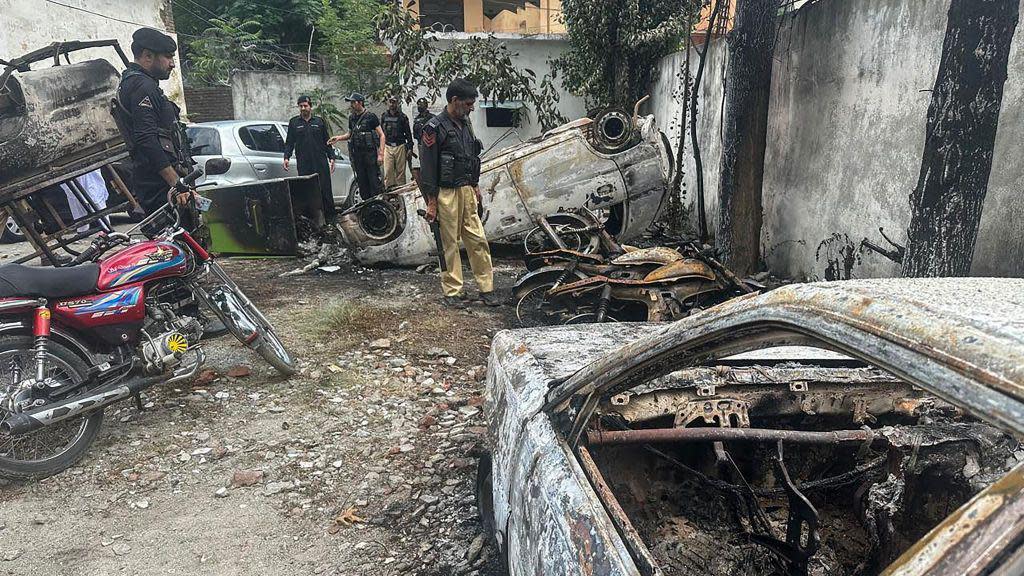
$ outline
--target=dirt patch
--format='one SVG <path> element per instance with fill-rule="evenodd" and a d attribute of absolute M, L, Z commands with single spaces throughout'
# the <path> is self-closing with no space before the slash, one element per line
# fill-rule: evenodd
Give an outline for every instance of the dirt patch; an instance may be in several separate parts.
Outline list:
<path fill-rule="evenodd" d="M 285 380 L 239 344 L 222 338 L 207 345 L 211 374 L 202 385 L 152 389 L 145 394 L 146 410 L 140 413 L 127 402 L 108 409 L 103 431 L 87 458 L 73 469 L 40 483 L 0 485 L 0 574 L 274 574 L 405 575 L 496 574 L 492 549 L 479 547 L 480 527 L 473 495 L 476 459 L 484 434 L 480 400 L 488 344 L 493 333 L 509 324 L 509 308 L 453 310 L 440 307 L 437 277 L 404 270 L 370 270 L 348 266 L 336 273 L 277 278 L 279 273 L 295 268 L 295 260 L 224 260 L 226 269 L 269 317 L 300 362 L 301 374 Z M 515 271 L 499 266 L 498 287 L 508 287 Z"/>

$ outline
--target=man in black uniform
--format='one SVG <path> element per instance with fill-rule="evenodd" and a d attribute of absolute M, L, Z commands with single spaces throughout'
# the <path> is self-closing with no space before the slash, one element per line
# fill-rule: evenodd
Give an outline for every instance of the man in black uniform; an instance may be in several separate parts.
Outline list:
<path fill-rule="evenodd" d="M 381 185 L 380 164 L 384 162 L 385 136 L 376 115 L 364 108 L 365 97 L 359 93 L 353 93 L 345 99 L 350 103 L 351 113 L 349 117 L 349 133 L 333 137 L 327 142 L 332 145 L 337 142 L 347 141 L 352 165 L 361 197 L 366 200 L 381 194 Z"/>
<path fill-rule="evenodd" d="M 409 159 L 407 154 L 411 153 L 412 136 L 408 116 L 401 110 L 397 97 L 390 97 L 388 109 L 381 116 L 382 129 L 385 135 L 384 176 L 386 189 L 406 184 L 406 167 Z"/>
<path fill-rule="evenodd" d="M 284 170 L 288 172 L 291 157 L 294 150 L 296 156 L 299 176 L 318 174 L 322 198 L 324 217 L 329 222 L 335 220 L 336 212 L 332 189 L 331 175 L 335 168 L 335 160 L 332 146 L 328 144 L 329 134 L 326 123 L 322 118 L 312 116 L 311 99 L 304 94 L 297 99 L 299 115 L 292 117 L 289 122 L 284 154 Z"/>
<path fill-rule="evenodd" d="M 178 202 L 184 204 L 188 198 L 188 186 L 180 179 L 191 170 L 193 164 L 183 126 L 179 120 L 180 108 L 165 97 L 157 82 L 168 79 L 175 66 L 174 59 L 177 48 L 175 41 L 169 36 L 150 28 L 141 28 L 134 33 L 131 48 L 134 58 L 122 75 L 115 117 L 125 133 L 133 168 L 132 190 L 147 215 L 159 209 L 167 202 L 167 190 L 175 186 L 179 191 Z"/>
<path fill-rule="evenodd" d="M 481 142 L 475 137 L 468 116 L 473 109 L 477 95 L 476 87 L 465 79 L 456 79 L 448 87 L 446 93 L 447 107 L 423 126 L 420 142 L 421 173 L 420 189 L 427 203 L 426 217 L 428 221 L 438 220 L 446 268 L 440 274 L 445 305 L 458 306 L 464 298 L 460 242 L 464 244 L 482 301 L 489 306 L 500 306 L 500 300 L 494 292 L 492 263 L 488 244 L 478 211 L 481 198 L 479 187 Z"/>
<path fill-rule="evenodd" d="M 413 137 L 416 143 L 421 142 L 422 131 L 423 127 L 429 120 L 433 118 L 433 114 L 429 112 L 427 99 L 422 97 L 417 100 L 417 114 L 413 120 Z M 412 167 L 413 177 L 418 185 L 419 181 L 420 168 L 418 161 Z M 418 158 L 414 152 L 411 157 Z"/>

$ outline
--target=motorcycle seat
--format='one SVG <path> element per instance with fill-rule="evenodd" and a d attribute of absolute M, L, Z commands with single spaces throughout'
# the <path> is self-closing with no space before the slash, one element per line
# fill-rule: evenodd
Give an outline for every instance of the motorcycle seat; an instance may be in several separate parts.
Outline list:
<path fill-rule="evenodd" d="M 95 291 L 100 270 L 99 264 L 88 263 L 70 267 L 42 267 L 11 264 L 0 266 L 0 298 L 17 297 L 62 298 L 84 295 Z"/>

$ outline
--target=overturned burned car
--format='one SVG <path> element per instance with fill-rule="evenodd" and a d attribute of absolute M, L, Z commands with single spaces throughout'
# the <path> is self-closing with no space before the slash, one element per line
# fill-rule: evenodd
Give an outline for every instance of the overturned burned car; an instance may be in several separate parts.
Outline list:
<path fill-rule="evenodd" d="M 735 299 L 672 324 L 597 324 L 499 332 L 493 343 L 487 381 L 487 411 L 492 454 L 481 459 L 477 498 L 485 523 L 491 528 L 512 574 L 680 575 L 701 574 L 1024 574 L 1024 455 L 1017 440 L 1024 425 L 1024 279 L 904 279 L 793 285 L 762 295 Z"/>
<path fill-rule="evenodd" d="M 480 182 L 484 227 L 490 242 L 507 242 L 515 240 L 534 229 L 539 217 L 582 207 L 600 211 L 607 216 L 606 228 L 621 241 L 639 235 L 653 222 L 660 211 L 671 174 L 671 153 L 666 137 L 656 128 L 653 116 L 631 117 L 619 111 L 608 111 L 592 119 L 585 118 L 558 127 L 537 138 L 503 150 L 483 162 Z M 340 223 L 345 241 L 355 258 L 363 264 L 419 265 L 434 261 L 438 250 L 428 224 L 416 213 L 426 207 L 415 184 L 411 184 L 359 204 L 341 214 Z"/>

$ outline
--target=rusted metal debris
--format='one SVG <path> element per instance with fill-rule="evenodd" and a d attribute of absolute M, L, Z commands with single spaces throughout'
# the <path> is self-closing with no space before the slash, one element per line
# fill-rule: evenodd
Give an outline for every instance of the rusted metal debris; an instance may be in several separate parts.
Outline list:
<path fill-rule="evenodd" d="M 1024 303 L 1014 295 L 1024 289 L 1019 280 L 933 279 L 864 281 L 791 286 L 760 296 L 739 298 L 668 326 L 648 323 L 563 326 L 502 332 L 492 343 L 487 396 L 494 509 L 481 509 L 492 521 L 513 573 L 575 573 L 672 576 L 716 574 L 864 575 L 877 573 L 906 575 L 1017 574 L 1024 558 L 1024 449 L 1018 439 L 1024 427 Z M 597 257 L 581 252 L 580 262 Z"/>
<path fill-rule="evenodd" d="M 811 431 L 772 429 L 738 428 L 666 428 L 614 431 L 595 430 L 588 432 L 588 444 L 592 446 L 650 443 L 726 442 L 750 442 L 767 443 L 780 441 L 798 444 L 831 444 L 835 445 L 852 442 L 871 442 L 877 440 L 883 441 L 886 439 L 870 430 L 849 430 Z"/>
<path fill-rule="evenodd" d="M 540 218 L 538 226 L 524 238 L 525 261 L 528 271 L 512 288 L 520 325 L 526 327 L 544 325 L 615 321 L 667 321 L 677 319 L 735 296 L 753 292 L 758 285 L 739 278 L 714 258 L 710 249 L 703 250 L 689 242 L 676 248 L 663 246 L 637 248 L 620 244 L 608 231 L 608 225 L 590 210 L 581 209 Z"/>

